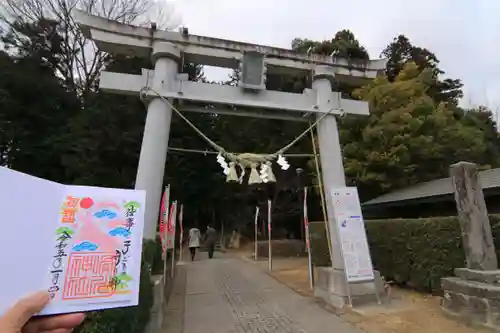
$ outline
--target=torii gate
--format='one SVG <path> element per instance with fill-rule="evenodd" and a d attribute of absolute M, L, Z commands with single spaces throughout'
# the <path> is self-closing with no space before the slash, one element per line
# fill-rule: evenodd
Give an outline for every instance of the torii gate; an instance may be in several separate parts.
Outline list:
<path fill-rule="evenodd" d="M 318 125 L 319 152 L 327 201 L 327 212 L 332 245 L 332 267 L 343 271 L 343 262 L 334 219 L 332 203 L 328 189 L 346 186 L 337 124 L 335 116 L 344 113 L 369 115 L 368 102 L 342 99 L 339 92 L 332 92 L 332 83 L 341 82 L 358 85 L 376 77 L 379 72 L 385 69 L 386 61 L 381 59 L 355 62 L 340 58 L 312 54 L 304 55 L 290 50 L 194 35 L 190 35 L 186 28 L 180 33 L 126 25 L 77 11 L 73 16 L 86 36 L 94 41 L 101 50 L 113 54 L 132 55 L 151 58 L 154 64 L 154 70 L 143 69 L 141 76 L 102 71 L 100 78 L 100 89 L 117 94 L 138 95 L 144 87 L 149 87 L 165 98 L 225 105 L 234 105 L 245 109 L 231 110 L 207 109 L 184 106 L 181 111 L 203 112 L 295 120 L 302 119 L 303 113 L 315 113 L 317 118 L 326 112 L 331 112 Z M 167 152 L 172 111 L 171 107 L 154 94 L 150 94 L 135 187 L 147 191 L 144 237 L 150 239 L 155 238 Z M 177 73 L 181 59 L 188 63 L 242 69 L 242 79 L 239 87 L 226 86 L 188 81 L 186 75 Z M 303 75 L 313 75 L 312 89 L 307 89 L 301 94 L 265 90 L 265 73 L 279 73 Z M 259 111 L 266 110 L 264 114 Z"/>

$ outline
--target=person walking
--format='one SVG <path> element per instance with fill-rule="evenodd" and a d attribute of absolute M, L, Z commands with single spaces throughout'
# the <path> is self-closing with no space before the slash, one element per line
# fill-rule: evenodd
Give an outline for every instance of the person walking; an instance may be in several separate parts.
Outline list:
<path fill-rule="evenodd" d="M 191 261 L 194 261 L 196 253 L 196 250 L 200 247 L 201 233 L 199 229 L 195 227 L 194 227 L 189 230 L 189 241 L 188 245 L 191 255 Z"/>
<path fill-rule="evenodd" d="M 215 249 L 215 245 L 217 241 L 217 233 L 215 229 L 212 226 L 208 225 L 205 236 L 205 244 L 208 250 L 208 255 L 209 259 L 212 259 L 214 254 Z"/>

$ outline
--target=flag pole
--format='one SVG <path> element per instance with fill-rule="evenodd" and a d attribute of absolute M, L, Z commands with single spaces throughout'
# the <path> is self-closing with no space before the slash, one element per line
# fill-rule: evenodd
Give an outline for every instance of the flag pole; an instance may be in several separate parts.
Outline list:
<path fill-rule="evenodd" d="M 306 248 L 308 256 L 308 271 L 309 283 L 310 289 L 314 289 L 314 273 L 312 261 L 312 253 L 310 243 L 309 224 L 308 217 L 307 202 L 307 198 L 308 192 L 307 187 L 304 187 L 304 192 L 303 215 L 303 220 L 305 233 L 306 243 Z"/>
<path fill-rule="evenodd" d="M 172 229 L 172 252 L 171 271 L 171 277 L 174 277 L 175 263 L 175 232 L 176 228 L 177 210 L 177 201 L 175 201 L 171 204 L 173 205 L 171 225 Z"/>
<path fill-rule="evenodd" d="M 168 229 L 165 223 L 168 223 L 169 215 L 169 205 L 170 189 L 170 185 L 167 185 L 164 191 L 162 202 L 162 213 L 160 217 L 160 239 L 162 248 L 163 270 L 163 282 L 164 286 L 166 285 L 167 271 L 167 237 Z"/>
<path fill-rule="evenodd" d="M 257 261 L 258 259 L 258 224 L 259 208 L 260 210 L 259 206 L 256 206 L 255 218 L 254 223 L 254 231 L 255 235 L 254 248 L 254 260 Z"/>
<path fill-rule="evenodd" d="M 169 248 L 169 237 L 169 229 L 171 229 L 172 225 L 172 220 L 174 217 L 174 213 L 173 208 L 174 208 L 173 204 L 167 203 L 168 211 L 168 217 L 166 225 L 164 229 L 165 241 L 165 253 L 164 266 L 165 282 L 166 284 L 167 268 L 168 264 L 167 263 L 168 260 L 167 255 Z"/>
<path fill-rule="evenodd" d="M 272 228 L 271 223 L 272 223 L 271 218 L 271 200 L 268 200 L 268 268 L 270 272 L 272 269 L 272 249 L 271 238 L 272 240 L 271 233 Z"/>
<path fill-rule="evenodd" d="M 180 241 L 179 250 L 179 261 L 182 261 L 183 259 L 183 204 L 181 204 L 180 208 L 179 217 L 179 222 L 180 236 L 179 243 Z"/>

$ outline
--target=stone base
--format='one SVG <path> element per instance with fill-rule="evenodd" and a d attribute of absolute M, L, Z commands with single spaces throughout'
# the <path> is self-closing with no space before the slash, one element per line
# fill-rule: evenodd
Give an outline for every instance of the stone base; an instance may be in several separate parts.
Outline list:
<path fill-rule="evenodd" d="M 327 267 L 318 267 L 316 271 L 316 276 L 314 290 L 314 296 L 322 299 L 328 304 L 336 308 L 342 308 L 348 304 L 348 292 L 346 288 L 345 275 L 345 271 Z M 384 296 L 384 286 L 378 271 L 374 271 L 375 281 L 375 285 L 373 282 L 357 283 L 350 283 L 349 288 L 354 306 L 357 305 L 361 305 L 374 302 L 375 304 L 377 300 L 375 289 L 376 287 L 382 300 Z"/>
<path fill-rule="evenodd" d="M 481 282 L 493 285 L 500 285 L 500 270 L 484 271 L 474 270 L 466 268 L 458 268 L 454 270 L 455 276 L 460 278 L 463 280 L 470 281 Z"/>
<path fill-rule="evenodd" d="M 444 293 L 441 303 L 442 310 L 447 315 L 471 326 L 486 328 L 500 333 L 500 285 L 484 282 L 489 281 L 494 282 L 499 281 L 495 278 L 500 275 L 500 271 L 492 271 L 486 272 L 463 269 L 457 269 L 456 272 L 459 277 L 448 277 L 441 280 Z"/>
<path fill-rule="evenodd" d="M 163 276 L 161 275 L 153 275 L 151 278 L 153 286 L 153 305 L 150 311 L 150 318 L 145 330 L 146 333 L 155 333 L 160 332 L 163 325 L 164 316 L 165 300 L 165 290 Z"/>

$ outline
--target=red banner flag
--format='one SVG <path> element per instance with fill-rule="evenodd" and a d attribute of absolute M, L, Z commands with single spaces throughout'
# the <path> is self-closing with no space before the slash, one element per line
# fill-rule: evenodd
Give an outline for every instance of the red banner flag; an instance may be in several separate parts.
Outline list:
<path fill-rule="evenodd" d="M 163 236 L 165 224 L 166 207 L 165 204 L 165 193 L 166 195 L 165 191 L 162 197 L 160 211 L 160 217 L 159 221 L 160 225 L 159 227 L 160 237 L 163 238 Z"/>
<path fill-rule="evenodd" d="M 171 249 L 174 247 L 175 235 L 176 209 L 177 202 L 175 201 L 171 204 L 170 209 L 170 211 L 166 228 L 167 228 L 166 239 L 166 247 L 167 249 Z"/>
<path fill-rule="evenodd" d="M 159 227 L 160 238 L 163 245 L 165 242 L 165 223 L 167 222 L 168 214 L 169 200 L 170 190 L 169 186 L 167 186 L 164 191 L 162 197 L 160 210 Z"/>
<path fill-rule="evenodd" d="M 179 215 L 179 225 L 181 236 L 183 232 L 183 204 L 181 204 Z"/>

